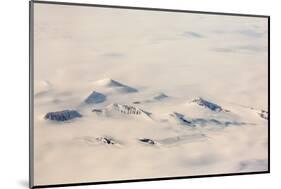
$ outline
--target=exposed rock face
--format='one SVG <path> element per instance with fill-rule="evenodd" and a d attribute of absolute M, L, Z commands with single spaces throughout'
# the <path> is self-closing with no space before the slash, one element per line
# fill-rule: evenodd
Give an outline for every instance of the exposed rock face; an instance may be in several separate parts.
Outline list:
<path fill-rule="evenodd" d="M 141 104 L 141 102 L 139 101 L 134 101 L 133 104 Z"/>
<path fill-rule="evenodd" d="M 223 111 L 223 108 L 220 106 L 216 104 L 203 99 L 204 98 L 197 98 L 195 99 L 191 102 L 198 104 L 200 106 L 204 107 L 213 111 L 219 112 Z"/>
<path fill-rule="evenodd" d="M 106 100 L 106 96 L 104 94 L 94 91 L 85 99 L 85 103 L 90 104 L 101 103 L 105 101 Z"/>
<path fill-rule="evenodd" d="M 101 113 L 102 113 L 102 110 L 100 109 L 93 109 L 92 112 Z"/>
<path fill-rule="evenodd" d="M 258 116 L 259 114 L 261 118 L 268 120 L 268 112 L 264 110 L 260 110 L 262 111 L 258 112 Z"/>
<path fill-rule="evenodd" d="M 241 126 L 247 124 L 247 123 L 243 122 L 233 121 L 222 121 L 215 119 L 205 119 L 199 118 L 197 119 L 193 119 L 191 120 L 194 125 L 205 126 L 209 125 L 226 126 L 234 125 L 235 126 Z M 248 125 L 249 124 L 251 123 L 248 123 Z"/>
<path fill-rule="evenodd" d="M 192 119 L 188 119 L 182 114 L 175 112 L 169 115 L 174 118 L 179 124 L 183 125 L 192 126 L 190 127 L 201 126 L 206 126 L 210 125 L 219 126 L 229 126 L 233 125 L 236 126 L 240 126 L 248 124 L 252 124 L 253 123 L 248 123 L 236 121 L 231 120 L 227 121 L 223 121 L 215 119 L 208 119 L 200 118 Z"/>
<path fill-rule="evenodd" d="M 153 98 L 153 99 L 158 100 L 162 100 L 168 98 L 168 96 L 166 94 L 162 93 L 160 93 L 160 94 L 154 97 Z"/>
<path fill-rule="evenodd" d="M 176 112 L 173 113 L 169 115 L 174 118 L 178 123 L 191 126 L 194 126 L 192 122 L 192 121 L 187 120 L 184 115 Z"/>
<path fill-rule="evenodd" d="M 125 105 L 119 104 L 114 103 L 114 104 L 109 105 L 106 109 L 108 111 L 114 111 L 119 112 L 123 114 L 132 115 L 139 115 L 144 114 L 148 116 L 150 115 L 150 113 L 143 110 L 139 108 L 129 105 L 123 104 Z"/>
<path fill-rule="evenodd" d="M 106 144 L 108 144 L 113 145 L 117 143 L 111 138 L 107 137 L 99 137 L 95 139 L 98 140 L 96 141 Z"/>
<path fill-rule="evenodd" d="M 78 112 L 75 110 L 62 110 L 64 111 L 50 112 L 45 115 L 45 119 L 47 119 L 57 121 L 66 121 L 76 118 L 82 117 L 82 115 Z"/>
<path fill-rule="evenodd" d="M 140 142 L 152 145 L 156 144 L 152 139 L 144 138 L 140 138 L 139 140 Z"/>

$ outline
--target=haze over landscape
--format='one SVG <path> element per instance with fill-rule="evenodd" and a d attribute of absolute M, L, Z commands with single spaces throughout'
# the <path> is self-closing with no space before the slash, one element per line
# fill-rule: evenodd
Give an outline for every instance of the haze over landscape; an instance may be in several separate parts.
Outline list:
<path fill-rule="evenodd" d="M 154 11 L 40 4 L 35 3 L 34 40 L 34 185 L 42 185 L 106 181 L 231 173 L 264 171 L 268 170 L 268 41 L 267 18 L 262 18 Z"/>

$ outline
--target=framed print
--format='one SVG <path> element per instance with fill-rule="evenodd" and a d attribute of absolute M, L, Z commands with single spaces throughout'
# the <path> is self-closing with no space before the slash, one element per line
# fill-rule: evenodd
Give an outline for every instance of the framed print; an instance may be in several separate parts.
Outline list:
<path fill-rule="evenodd" d="M 159 180 L 266 173 L 270 172 L 270 163 L 269 64 L 269 40 L 270 16 L 148 8 L 39 1 L 30 1 L 30 184 L 31 188 Z"/>

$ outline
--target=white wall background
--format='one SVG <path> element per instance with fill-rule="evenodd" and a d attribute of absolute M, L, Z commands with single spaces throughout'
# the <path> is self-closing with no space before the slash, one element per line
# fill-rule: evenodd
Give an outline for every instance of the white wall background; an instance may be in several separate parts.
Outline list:
<path fill-rule="evenodd" d="M 1 1 L 0 8 L 0 68 L 0 156 L 0 188 L 28 188 L 28 107 L 29 103 L 28 98 L 28 75 L 29 71 L 28 64 L 28 0 L 8 0 Z M 281 77 L 278 70 L 281 68 L 280 61 L 281 26 L 280 23 L 281 16 L 280 7 L 277 0 L 234 0 L 230 1 L 220 0 L 214 0 L 210 1 L 202 0 L 121 0 L 67 0 L 70 2 L 80 2 L 102 4 L 109 4 L 130 6 L 153 7 L 162 8 L 225 12 L 229 12 L 253 14 L 263 14 L 271 16 L 271 150 L 271 174 L 208 178 L 204 178 L 150 182 L 101 185 L 96 186 L 70 187 L 71 188 L 94 188 L 98 189 L 105 188 L 111 189 L 136 188 L 191 188 L 195 189 L 200 188 L 225 188 L 232 189 L 249 187 L 258 189 L 261 188 L 278 188 L 281 171 L 281 152 L 279 144 L 281 144 L 281 139 L 280 135 L 281 131 L 278 108 L 280 104 L 281 89 L 278 84 Z"/>

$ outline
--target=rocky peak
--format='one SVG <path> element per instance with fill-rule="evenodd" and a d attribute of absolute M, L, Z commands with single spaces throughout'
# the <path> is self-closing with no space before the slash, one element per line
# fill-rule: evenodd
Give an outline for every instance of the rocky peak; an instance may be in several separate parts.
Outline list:
<path fill-rule="evenodd" d="M 75 110 L 64 110 L 62 111 L 50 112 L 46 114 L 44 118 L 47 119 L 57 121 L 67 121 L 75 118 L 79 118 L 83 116 L 77 111 Z"/>

